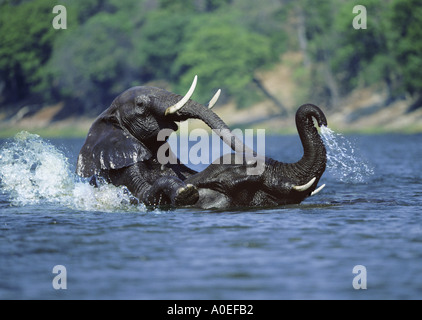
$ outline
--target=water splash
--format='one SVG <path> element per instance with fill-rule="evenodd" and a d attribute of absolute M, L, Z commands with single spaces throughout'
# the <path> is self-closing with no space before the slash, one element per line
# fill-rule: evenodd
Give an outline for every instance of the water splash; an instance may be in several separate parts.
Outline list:
<path fill-rule="evenodd" d="M 374 170 L 372 166 L 365 161 L 362 157 L 357 154 L 355 146 L 341 134 L 335 132 L 327 127 L 323 126 L 321 129 L 321 135 L 327 150 L 327 170 L 337 179 L 343 182 L 356 183 L 361 183 L 367 181 L 368 177 L 374 174 Z"/>
<path fill-rule="evenodd" d="M 23 131 L 19 133 L 11 140 L 6 142 L 0 149 L 0 182 L 1 190 L 9 194 L 11 203 L 16 206 L 39 204 L 57 204 L 85 211 L 103 211 L 110 212 L 118 210 L 131 211 L 146 211 L 143 205 L 131 206 L 131 197 L 125 188 L 106 185 L 95 188 L 87 181 L 76 176 L 70 169 L 68 160 L 64 154 L 51 144 L 43 140 L 40 136 Z"/>

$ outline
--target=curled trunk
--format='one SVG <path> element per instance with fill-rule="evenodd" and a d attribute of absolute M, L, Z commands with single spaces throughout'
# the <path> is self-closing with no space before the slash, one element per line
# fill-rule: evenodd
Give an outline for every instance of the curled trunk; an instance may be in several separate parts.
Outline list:
<path fill-rule="evenodd" d="M 327 126 L 327 121 L 325 116 L 319 108 L 310 104 L 300 106 L 296 114 L 296 124 L 303 148 L 303 156 L 298 162 L 289 164 L 277 162 L 277 163 L 274 167 L 277 172 L 276 174 L 282 176 L 287 177 L 299 185 L 309 182 L 312 178 L 316 178 L 311 189 L 313 191 L 316 187 L 320 178 L 325 171 L 327 158 L 325 146 L 314 124 L 314 119 L 316 120 L 319 126 Z"/>

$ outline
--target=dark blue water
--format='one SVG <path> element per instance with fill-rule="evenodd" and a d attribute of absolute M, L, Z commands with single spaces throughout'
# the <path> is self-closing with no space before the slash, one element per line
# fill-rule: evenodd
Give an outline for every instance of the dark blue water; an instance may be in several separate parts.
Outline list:
<path fill-rule="evenodd" d="M 299 205 L 277 208 L 234 211 L 209 211 L 193 209 L 161 210 L 148 211 L 142 206 L 134 207 L 127 203 L 127 196 L 123 190 L 114 187 L 96 190 L 73 176 L 77 154 L 83 143 L 83 139 L 51 140 L 21 138 L 1 143 L 3 178 L 0 195 L 0 299 L 422 299 L 422 135 L 347 136 L 355 147 L 353 157 L 359 155 L 358 161 L 353 165 L 370 167 L 374 173 L 364 171 L 362 177 L 342 177 L 339 167 L 325 173 L 320 182 L 327 185 L 320 193 Z M 266 154 L 284 162 L 294 162 L 301 157 L 300 140 L 294 136 L 267 137 Z M 57 264 L 66 267 L 66 289 L 54 290 L 53 281 L 57 274 L 52 271 Z M 356 264 L 366 267 L 366 289 L 354 289 L 353 280 L 359 275 L 352 272 Z M 10 166 L 15 162 L 19 162 L 17 167 Z M 31 176 L 27 180 L 18 176 Z"/>

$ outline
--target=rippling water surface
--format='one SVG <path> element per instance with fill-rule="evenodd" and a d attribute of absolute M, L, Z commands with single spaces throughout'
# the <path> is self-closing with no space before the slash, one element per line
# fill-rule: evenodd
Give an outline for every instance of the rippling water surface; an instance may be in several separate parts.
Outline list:
<path fill-rule="evenodd" d="M 277 208 L 221 211 L 189 209 L 149 210 L 142 206 L 130 206 L 130 197 L 123 188 L 107 187 L 95 189 L 73 175 L 77 155 L 83 143 L 83 139 L 47 140 L 22 132 L 17 138 L 0 142 L 0 299 L 369 299 L 422 299 L 422 135 L 337 136 L 329 131 L 323 133 L 327 143 L 338 143 L 328 148 L 332 162 L 320 182 L 327 185 L 319 194 L 298 205 Z M 298 161 L 302 151 L 297 136 L 268 137 L 266 143 L 266 155 L 285 162 Z M 67 290 L 55 290 L 52 284 L 56 274 L 52 272 L 55 265 L 63 265 L 67 272 Z M 357 264 L 366 267 L 367 290 L 354 290 L 353 281 L 356 276 L 352 271 Z"/>

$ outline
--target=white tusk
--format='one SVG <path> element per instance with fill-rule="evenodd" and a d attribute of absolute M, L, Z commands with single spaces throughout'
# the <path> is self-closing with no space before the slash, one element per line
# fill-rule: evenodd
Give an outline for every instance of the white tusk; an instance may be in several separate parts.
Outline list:
<path fill-rule="evenodd" d="M 297 191 L 305 191 L 311 187 L 315 181 L 316 179 L 316 177 L 314 177 L 314 178 L 307 183 L 307 184 L 299 186 L 294 186 L 293 189 Z"/>
<path fill-rule="evenodd" d="M 173 114 L 179 110 L 186 104 L 193 94 L 197 83 L 197 76 L 195 75 L 194 79 L 190 88 L 186 95 L 177 103 L 174 105 L 166 109 L 165 115 L 172 114 Z"/>
<path fill-rule="evenodd" d="M 322 185 L 317 189 L 315 190 L 311 193 L 311 196 L 313 196 L 320 192 L 326 185 L 324 184 Z"/>
<path fill-rule="evenodd" d="M 219 89 L 213 97 L 208 104 L 208 109 L 210 109 L 214 106 L 218 99 L 221 93 L 221 89 Z"/>

